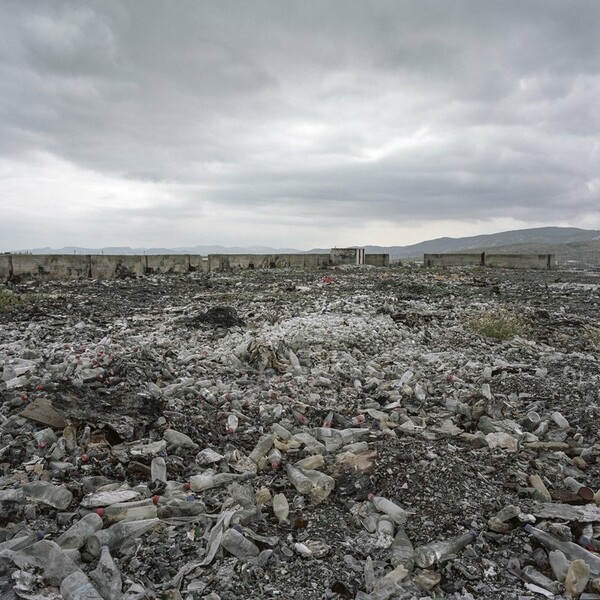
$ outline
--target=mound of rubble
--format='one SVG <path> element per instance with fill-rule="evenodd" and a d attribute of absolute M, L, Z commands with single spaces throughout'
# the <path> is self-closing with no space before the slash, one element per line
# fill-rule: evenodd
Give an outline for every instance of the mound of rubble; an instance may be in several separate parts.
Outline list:
<path fill-rule="evenodd" d="M 106 281 L 32 282 L 15 285 L 7 292 L 26 299 L 0 314 L 0 597 L 8 599 L 294 599 L 392 600 L 418 598 L 487 599 L 600 598 L 600 277 L 597 273 L 458 270 L 353 267 L 324 270 L 282 270 L 160 276 Z M 501 340 L 473 326 L 473 317 L 493 319 L 506 312 L 518 316 L 519 333 Z"/>

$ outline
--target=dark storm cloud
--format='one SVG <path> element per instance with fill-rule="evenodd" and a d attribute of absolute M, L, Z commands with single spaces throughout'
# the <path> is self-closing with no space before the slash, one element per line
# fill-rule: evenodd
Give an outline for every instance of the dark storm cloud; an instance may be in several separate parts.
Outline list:
<path fill-rule="evenodd" d="M 36 163 L 51 160 L 80 170 L 82 180 L 92 173 L 140 190 L 136 205 L 112 209 L 126 221 L 136 211 L 172 225 L 211 211 L 258 211 L 270 220 L 278 213 L 303 215 L 318 213 L 341 228 L 377 217 L 398 224 L 435 218 L 447 220 L 513 218 L 526 222 L 573 222 L 598 212 L 600 150 L 600 44 L 597 33 L 600 4 L 594 1 L 421 2 L 177 1 L 81 2 L 4 0 L 0 22 L 0 153 L 7 165 L 31 164 L 31 176 L 26 183 L 11 175 L 11 205 L 36 195 Z M 83 223 L 93 218 L 102 197 L 80 199 L 78 217 Z M 160 198 L 143 200 L 154 189 Z"/>

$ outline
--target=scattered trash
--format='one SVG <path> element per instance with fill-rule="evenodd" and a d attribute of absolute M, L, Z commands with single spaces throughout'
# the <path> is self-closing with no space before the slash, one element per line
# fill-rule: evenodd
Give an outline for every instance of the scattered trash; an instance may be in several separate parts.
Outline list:
<path fill-rule="evenodd" d="M 1 597 L 141 600 L 151 598 L 224 600 L 251 598 L 389 600 L 436 597 L 458 600 L 558 597 L 592 600 L 600 597 L 600 356 L 586 332 L 597 322 L 598 287 L 581 287 L 598 279 L 595 273 L 451 270 L 438 272 L 410 267 L 378 269 L 351 266 L 325 276 L 321 270 L 287 269 L 159 275 L 103 281 L 25 282 L 13 287 L 32 296 L 32 302 L 0 315 L 0 593 Z M 472 317 L 509 309 L 528 326 L 505 340 L 471 329 Z"/>

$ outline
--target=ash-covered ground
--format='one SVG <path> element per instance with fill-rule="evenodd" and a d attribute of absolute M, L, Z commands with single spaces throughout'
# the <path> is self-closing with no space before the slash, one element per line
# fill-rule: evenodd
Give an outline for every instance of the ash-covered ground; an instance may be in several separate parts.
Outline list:
<path fill-rule="evenodd" d="M 0 314 L 0 595 L 4 598 L 80 598 L 60 584 L 69 576 L 88 581 L 106 598 L 167 598 L 248 599 L 543 598 L 572 593 L 548 562 L 548 550 L 523 529 L 529 523 L 563 542 L 600 538 L 600 385 L 600 274 L 582 272 L 352 267 L 322 270 L 280 270 L 162 276 L 105 281 L 23 282 L 4 291 L 25 299 Z M 415 548 L 473 532 L 471 543 L 442 552 L 431 566 L 396 561 L 394 537 L 403 528 Z M 145 527 L 131 528 L 126 539 L 95 534 L 114 528 L 109 507 L 124 498 L 140 507 Z M 65 554 L 64 532 L 89 513 L 99 513 L 102 520 Z M 102 579 L 91 537 L 108 543 L 112 558 Z M 600 588 L 600 572 L 591 558 L 591 574 L 583 584 L 589 597 Z M 274 515 L 273 498 L 288 500 L 289 516 Z M 239 532 L 252 545 L 226 549 Z M 567 564 L 580 556 L 565 547 Z M 167 474 L 154 479 L 163 458 Z M 380 496 L 400 507 L 391 512 Z M 250 456 L 260 439 L 265 447 Z"/>

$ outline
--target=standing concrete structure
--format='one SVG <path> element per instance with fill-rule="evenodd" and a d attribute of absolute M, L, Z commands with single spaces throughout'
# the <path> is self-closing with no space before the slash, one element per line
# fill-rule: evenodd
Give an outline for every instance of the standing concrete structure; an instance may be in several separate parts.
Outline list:
<path fill-rule="evenodd" d="M 25 279 L 51 280 L 84 279 L 88 278 L 103 279 L 133 277 L 162 273 L 186 273 L 196 271 L 225 271 L 233 269 L 264 269 L 304 267 L 325 267 L 348 264 L 357 265 L 389 266 L 389 254 L 376 254 L 366 255 L 363 248 L 333 248 L 330 253 L 312 254 L 305 253 L 293 254 L 217 254 L 206 257 L 198 255 L 46 255 L 20 254 L 0 254 L 0 283 Z"/>
<path fill-rule="evenodd" d="M 485 253 L 469 253 L 424 254 L 424 266 L 429 267 L 483 266 L 488 267 L 525 269 L 538 269 L 547 270 L 555 268 L 556 264 L 555 254 L 489 254 Z"/>

